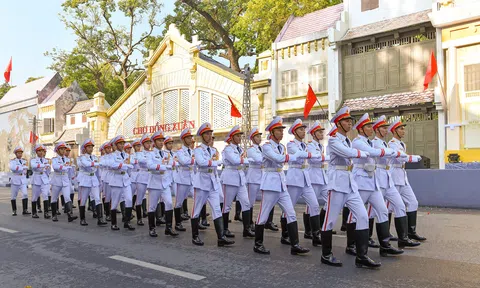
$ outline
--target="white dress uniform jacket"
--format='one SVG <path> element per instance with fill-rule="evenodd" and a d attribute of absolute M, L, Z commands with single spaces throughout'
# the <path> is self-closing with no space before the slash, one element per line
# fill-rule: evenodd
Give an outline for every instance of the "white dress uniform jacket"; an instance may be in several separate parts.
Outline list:
<path fill-rule="evenodd" d="M 392 177 L 395 185 L 403 186 L 410 185 L 408 181 L 407 174 L 403 167 L 405 163 L 410 162 L 417 162 L 420 160 L 414 155 L 410 155 L 406 154 L 406 146 L 404 142 L 400 140 L 394 138 L 389 141 L 389 147 L 398 152 L 399 152 L 397 157 L 391 158 L 390 163 L 392 170 Z"/>
<path fill-rule="evenodd" d="M 189 148 L 183 145 L 182 148 L 176 151 L 176 156 L 178 163 L 178 168 L 177 166 L 178 171 L 175 175 L 174 181 L 179 184 L 186 185 L 192 185 L 193 181 L 194 173 L 193 168 L 194 170 L 194 164 L 195 162 L 193 157 L 193 151 Z"/>
<path fill-rule="evenodd" d="M 11 175 L 11 184 L 16 185 L 26 185 L 27 183 L 26 172 L 29 168 L 25 165 L 27 164 L 27 160 L 22 158 L 22 159 L 15 158 L 15 159 L 10 160 L 9 167 L 10 165 Z"/>
<path fill-rule="evenodd" d="M 377 165 L 375 173 L 380 188 L 388 189 L 394 186 L 393 178 L 392 177 L 390 167 L 388 167 L 391 158 L 381 157 L 377 158 Z M 388 145 L 385 141 L 377 137 L 375 137 L 372 141 L 374 147 L 378 149 L 387 149 Z"/>
<path fill-rule="evenodd" d="M 130 177 L 127 172 L 128 169 L 132 169 L 134 167 L 130 164 L 125 164 L 125 160 L 126 160 L 128 156 L 125 152 L 116 151 L 112 153 L 108 161 L 109 165 L 112 170 L 111 176 L 109 180 L 109 185 L 113 187 L 126 187 L 131 185 Z"/>
<path fill-rule="evenodd" d="M 150 176 L 150 174 L 148 171 L 148 162 L 149 154 L 153 152 L 150 151 L 142 151 L 134 153 L 136 154 L 136 158 L 138 162 L 138 174 L 136 180 L 137 183 L 146 184 L 148 184 Z"/>
<path fill-rule="evenodd" d="M 249 165 L 246 176 L 247 183 L 256 184 L 261 184 L 263 173 L 263 157 L 262 148 L 258 145 L 254 144 L 249 148 L 247 150 L 247 154 Z"/>
<path fill-rule="evenodd" d="M 67 157 L 63 157 L 57 156 L 53 158 L 52 159 L 52 167 L 54 171 L 51 181 L 51 184 L 55 186 L 66 187 L 71 187 L 71 180 L 70 175 L 68 171 L 73 168 L 71 166 L 67 166 Z"/>
<path fill-rule="evenodd" d="M 294 139 L 287 144 L 287 150 L 289 155 L 293 155 L 300 151 L 306 152 L 302 156 L 298 157 L 295 161 L 289 161 L 289 166 L 288 171 L 286 177 L 287 185 L 291 186 L 304 187 L 310 187 L 311 183 L 309 174 L 306 163 L 307 158 L 318 157 L 320 156 L 320 153 L 315 152 L 313 153 L 307 152 L 306 145 L 304 142 Z"/>
<path fill-rule="evenodd" d="M 165 174 L 165 176 L 169 182 L 169 186 L 172 185 L 174 180 L 177 168 L 178 163 L 175 160 L 175 153 L 172 151 L 167 150 L 163 150 L 163 152 L 166 156 L 165 157 L 169 164 L 170 165 L 172 166 L 172 169 L 168 169 Z"/>
<path fill-rule="evenodd" d="M 214 161 L 212 157 L 216 154 L 216 150 L 212 147 L 209 147 L 203 143 L 194 149 L 195 162 L 198 168 L 197 173 L 195 174 L 193 182 L 194 188 L 206 191 L 214 191 L 220 188 L 219 187 L 215 169 L 218 165 L 222 163 L 221 161 Z"/>
<path fill-rule="evenodd" d="M 137 156 L 137 153 L 133 152 L 135 153 L 133 153 L 129 155 L 130 159 L 130 163 L 133 167 L 129 172 L 130 177 L 130 181 L 133 183 L 136 183 L 137 181 L 138 176 L 139 172 L 139 164 Z"/>
<path fill-rule="evenodd" d="M 311 153 L 316 153 L 322 155 L 322 157 L 316 158 L 312 158 L 308 159 L 309 166 L 308 171 L 311 183 L 313 184 L 324 185 L 328 184 L 328 179 L 325 171 L 328 165 L 328 157 L 324 157 L 324 147 L 318 142 L 312 139 L 312 142 L 308 143 L 307 147 L 307 151 Z"/>
<path fill-rule="evenodd" d="M 358 135 L 352 142 L 352 147 L 359 150 L 367 152 L 371 155 L 367 158 L 357 158 L 352 160 L 354 164 L 353 170 L 353 174 L 357 184 L 359 190 L 372 191 L 380 190 L 379 185 L 375 176 L 376 158 L 380 158 L 391 155 L 385 155 L 385 150 L 383 149 L 374 148 L 372 143 L 369 139 L 362 135 Z"/>
<path fill-rule="evenodd" d="M 228 185 L 238 187 L 246 185 L 246 179 L 244 171 L 244 167 L 249 163 L 247 159 L 243 159 L 241 156 L 244 150 L 239 146 L 232 143 L 227 146 L 222 153 L 223 157 L 223 162 L 225 166 L 222 172 L 221 176 L 221 180 L 224 185 Z"/>
<path fill-rule="evenodd" d="M 264 172 L 262 178 L 260 189 L 268 191 L 281 192 L 287 191 L 285 175 L 283 169 L 284 163 L 297 161 L 295 155 L 290 155 L 286 154 L 286 149 L 281 143 L 277 143 L 273 141 L 270 141 L 265 143 L 262 147 L 264 159 Z"/>
<path fill-rule="evenodd" d="M 148 184 L 148 188 L 160 190 L 167 189 L 171 184 L 171 180 L 166 176 L 165 172 L 172 169 L 173 161 L 171 158 L 169 163 L 166 162 L 167 157 L 166 152 L 158 149 L 154 148 L 152 152 L 147 154 L 148 155 L 147 164 L 150 174 L 149 182 Z"/>
<path fill-rule="evenodd" d="M 96 187 L 100 185 L 97 176 L 96 178 L 96 173 L 100 164 L 97 157 L 94 155 L 84 154 L 77 158 L 77 163 L 79 167 L 79 175 L 78 179 L 79 183 L 79 186 L 84 187 Z"/>
<path fill-rule="evenodd" d="M 33 173 L 32 184 L 41 186 L 42 185 L 47 185 L 51 182 L 50 181 L 48 174 L 46 171 L 50 169 L 50 165 L 46 159 L 37 157 L 30 160 L 32 161 L 30 162 Z"/>

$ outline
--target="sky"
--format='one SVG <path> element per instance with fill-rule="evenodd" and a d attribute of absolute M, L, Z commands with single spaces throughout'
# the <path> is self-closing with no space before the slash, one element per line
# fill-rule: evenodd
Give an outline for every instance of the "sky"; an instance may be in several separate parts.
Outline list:
<path fill-rule="evenodd" d="M 0 70 L 4 71 L 8 64 L 11 56 L 13 60 L 13 68 L 11 74 L 11 80 L 10 84 L 15 85 L 23 84 L 30 77 L 36 77 L 52 75 L 54 72 L 46 68 L 52 63 L 51 58 L 44 56 L 45 51 L 50 51 L 54 48 L 67 50 L 71 50 L 75 45 L 75 35 L 71 31 L 66 29 L 64 25 L 59 19 L 58 15 L 62 10 L 61 5 L 64 0 L 0 0 L 0 26 L 2 30 L 2 34 L 0 44 Z M 160 15 L 162 17 L 173 12 L 174 4 L 174 0 L 166 0 Z M 240 62 L 241 68 L 247 62 L 252 62 L 254 58 L 244 59 Z M 157 35 L 162 33 L 164 27 L 156 29 L 153 33 Z M 216 60 L 228 65 L 228 61 L 216 58 Z M 140 58 L 138 63 L 143 63 Z M 2 78 L 0 82 L 5 81 Z M 125 23 L 117 23 L 121 25 Z"/>

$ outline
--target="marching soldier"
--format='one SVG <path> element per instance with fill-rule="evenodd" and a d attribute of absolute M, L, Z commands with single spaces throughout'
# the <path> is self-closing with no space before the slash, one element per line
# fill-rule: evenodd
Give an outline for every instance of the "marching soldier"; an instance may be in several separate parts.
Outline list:
<path fill-rule="evenodd" d="M 32 184 L 32 218 L 40 218 L 37 214 L 37 201 L 40 201 L 40 195 L 42 195 L 45 210 L 44 215 L 44 219 L 50 219 L 50 215 L 48 213 L 48 197 L 50 190 L 50 181 L 49 176 L 47 172 L 51 169 L 51 167 L 47 159 L 44 158 L 46 150 L 42 144 L 37 144 L 35 147 L 35 151 L 38 157 L 31 159 L 30 165 L 32 169 L 33 173 Z"/>
<path fill-rule="evenodd" d="M 193 180 L 194 174 L 193 170 L 194 162 L 193 151 L 190 147 L 192 142 L 193 136 L 190 131 L 191 130 L 187 128 L 182 131 L 180 135 L 180 139 L 182 142 L 182 147 L 176 152 L 176 156 L 178 163 L 178 172 L 175 176 L 174 180 L 176 187 L 176 195 L 174 212 L 175 216 L 175 231 L 186 231 L 182 224 L 181 211 L 183 203 L 184 204 L 193 185 Z"/>
<path fill-rule="evenodd" d="M 238 125 L 232 128 L 227 137 L 230 143 L 223 151 L 223 160 L 225 167 L 221 175 L 221 180 L 223 184 L 224 203 L 222 212 L 225 232 L 224 234 L 231 233 L 228 229 L 228 215 L 233 201 L 236 197 L 241 204 L 243 227 L 243 237 L 255 237 L 254 233 L 250 229 L 250 207 L 251 207 L 246 186 L 246 180 L 244 170 L 245 165 L 248 165 L 248 159 L 246 154 L 240 146 L 241 142 L 241 136 L 243 133 Z"/>
<path fill-rule="evenodd" d="M 130 191 L 131 198 L 130 199 L 132 203 L 132 212 L 129 220 L 131 221 L 134 217 L 133 216 L 133 207 L 135 200 L 136 202 L 136 197 L 135 193 L 136 193 L 135 185 L 133 185 L 132 175 L 135 176 L 135 162 L 136 160 L 134 155 L 133 158 L 131 152 L 132 148 L 132 144 L 128 142 L 126 142 L 124 146 L 124 151 L 126 155 L 126 161 L 133 166 L 133 168 L 127 170 L 127 173 L 130 179 L 131 183 L 129 191 Z M 129 200 L 125 198 L 125 194 L 123 195 L 121 199 L 120 204 L 122 216 L 122 222 L 125 222 L 126 217 L 125 212 L 126 214 L 126 208 L 127 204 L 125 203 L 129 202 Z"/>
<path fill-rule="evenodd" d="M 172 228 L 173 210 L 171 191 L 171 181 L 166 174 L 166 170 L 171 170 L 175 165 L 175 161 L 166 152 L 162 150 L 165 138 L 162 129 L 154 133 L 151 138 L 155 147 L 152 152 L 148 154 L 147 165 L 150 174 L 148 186 L 149 192 L 149 207 L 148 211 L 149 233 L 150 237 L 156 237 L 158 236 L 155 230 L 155 212 L 159 204 L 159 200 L 162 199 L 165 204 L 165 210 L 166 222 L 165 235 L 178 236 L 178 233 Z"/>
<path fill-rule="evenodd" d="M 55 145 L 55 151 L 58 155 L 52 159 L 52 167 L 54 171 L 53 176 L 51 181 L 52 187 L 52 220 L 57 223 L 58 219 L 57 217 L 58 205 L 58 201 L 59 195 L 61 192 L 65 200 L 65 210 L 68 216 L 68 222 L 71 222 L 79 217 L 73 216 L 72 211 L 72 203 L 70 199 L 71 185 L 71 178 L 68 170 L 74 169 L 71 164 L 65 156 L 66 149 L 66 145 L 64 142 L 60 142 Z"/>
<path fill-rule="evenodd" d="M 224 224 L 219 202 L 219 185 L 213 168 L 222 164 L 222 161 L 218 160 L 215 153 L 209 144 L 212 140 L 213 129 L 210 123 L 204 123 L 199 128 L 196 135 L 201 138 L 202 142 L 194 151 L 195 161 L 198 167 L 198 171 L 194 177 L 194 206 L 192 210 L 191 224 L 192 228 L 192 244 L 200 246 L 205 244 L 199 237 L 199 217 L 202 207 L 208 201 L 211 207 L 214 224 L 217 235 L 217 245 L 222 246 L 231 245 L 236 242 L 225 237 L 224 232 Z"/>
<path fill-rule="evenodd" d="M 395 225 L 398 237 L 398 248 L 411 247 L 415 247 L 421 244 L 408 238 L 406 208 L 401 197 L 394 184 L 389 165 L 389 159 L 383 158 L 382 157 L 377 159 L 375 176 L 378 180 L 378 183 L 384 197 L 388 204 L 387 208 L 391 208 L 395 214 Z M 388 145 L 385 141 L 385 137 L 387 134 L 389 125 L 386 121 L 386 117 L 383 115 L 374 123 L 373 128 L 376 133 L 376 137 L 372 140 L 373 146 L 378 149 L 387 149 Z M 399 156 L 399 152 L 395 152 L 395 156 Z M 391 214 L 389 213 L 389 223 Z"/>
<path fill-rule="evenodd" d="M 321 234 L 322 246 L 322 253 L 321 262 L 331 266 L 342 266 L 342 263 L 333 256 L 332 249 L 332 230 L 339 213 L 346 204 L 357 221 L 355 235 L 356 241 L 356 258 L 355 263 L 357 267 L 378 267 L 382 265 L 374 261 L 367 256 L 369 235 L 368 224 L 368 216 L 362 200 L 358 192 L 357 185 L 351 172 L 351 158 L 367 158 L 370 154 L 353 148 L 351 142 L 346 135 L 352 128 L 353 117 L 350 115 L 348 107 L 342 107 L 330 121 L 337 125 L 338 130 L 335 136 L 330 138 L 328 143 L 330 160 L 328 171 L 328 183 L 329 191 L 327 201 L 325 219 Z"/>
<path fill-rule="evenodd" d="M 151 145 L 152 143 L 149 134 L 145 134 L 140 138 L 140 143 L 143 147 L 143 151 L 136 152 L 136 157 L 139 163 L 139 170 L 136 181 L 137 181 L 137 197 L 136 201 L 137 216 L 138 214 L 138 207 L 140 204 L 143 211 L 143 214 L 147 214 L 148 218 L 146 203 L 147 205 L 146 195 L 147 187 L 149 182 L 150 174 L 148 171 L 147 162 L 149 155 L 147 154 L 151 153 Z"/>
<path fill-rule="evenodd" d="M 132 212 L 131 182 L 127 172 L 128 169 L 132 169 L 133 167 L 128 160 L 128 155 L 124 152 L 125 138 L 121 135 L 114 138 L 113 145 L 117 150 L 112 155 L 108 162 L 112 172 L 111 178 L 109 179 L 109 183 L 111 191 L 111 229 L 115 231 L 120 229 L 117 225 L 117 207 L 122 197 L 126 200 L 126 206 L 124 228 L 132 231 L 136 229 L 130 223 Z"/>
<path fill-rule="evenodd" d="M 165 136 L 164 143 L 165 148 L 164 152 L 166 156 L 168 163 L 172 165 L 172 169 L 168 169 L 165 174 L 165 176 L 169 184 L 170 196 L 162 197 L 165 208 L 166 231 L 168 231 L 166 235 L 177 236 L 178 234 L 172 227 L 174 214 L 173 203 L 172 197 L 175 197 L 176 193 L 176 185 L 174 185 L 174 177 L 177 173 L 177 167 L 178 163 L 174 152 L 172 151 L 173 147 L 173 138 L 169 136 Z M 169 202 L 168 206 L 165 201 Z M 168 198 L 167 200 L 164 198 Z"/>
<path fill-rule="evenodd" d="M 28 168 L 26 159 L 22 158 L 23 154 L 23 147 L 18 146 L 14 149 L 13 153 L 16 157 L 10 161 L 9 165 L 12 173 L 10 178 L 11 188 L 11 197 L 12 215 L 15 216 L 18 214 L 16 212 L 17 210 L 16 200 L 19 190 L 22 194 L 22 209 L 23 207 L 22 215 L 28 215 L 32 214 L 28 210 L 28 203 L 27 180 L 26 175 Z"/>
<path fill-rule="evenodd" d="M 283 132 L 286 126 L 283 126 L 281 117 L 277 117 L 266 127 L 266 131 L 270 132 L 271 140 L 262 146 L 265 166 L 260 188 L 262 192 L 262 198 L 260 211 L 257 220 L 255 228 L 255 239 L 254 252 L 262 254 L 270 254 L 270 251 L 265 248 L 263 244 L 264 232 L 264 225 L 268 218 L 268 214 L 274 205 L 278 203 L 282 209 L 286 217 L 288 233 L 291 246 L 291 254 L 293 255 L 309 253 L 309 249 L 301 247 L 298 240 L 298 227 L 296 219 L 296 214 L 292 204 L 291 198 L 287 191 L 285 175 L 283 171 L 284 163 L 292 163 L 298 158 L 309 154 L 304 151 L 300 151 L 292 155 L 286 154 L 286 149 L 280 142 L 283 138 Z"/>
<path fill-rule="evenodd" d="M 309 172 L 306 163 L 307 159 L 317 159 L 324 160 L 324 155 L 315 149 L 311 152 L 307 151 L 307 146 L 303 141 L 306 135 L 305 130 L 306 126 L 300 119 L 296 119 L 287 133 L 294 135 L 295 138 L 287 144 L 287 153 L 290 155 L 296 155 L 296 160 L 290 161 L 288 171 L 286 177 L 288 194 L 290 194 L 292 205 L 295 206 L 301 196 L 307 204 L 309 211 L 308 217 L 304 217 L 304 225 L 308 227 L 311 223 L 312 234 L 311 232 L 312 245 L 317 246 L 321 245 L 320 238 L 320 209 L 316 195 L 311 184 Z M 281 243 L 289 245 L 288 232 L 286 228 L 287 224 L 286 218 L 281 218 L 281 224 L 282 232 Z"/>
<path fill-rule="evenodd" d="M 103 144 L 105 153 L 100 160 L 100 165 L 102 172 L 101 177 L 103 181 L 103 189 L 104 197 L 103 204 L 106 216 L 105 221 L 110 222 L 111 220 L 110 206 L 111 198 L 111 191 L 110 187 L 109 182 L 111 175 L 111 169 L 109 163 L 110 159 L 112 155 L 112 146 L 111 141 L 108 141 Z"/>
<path fill-rule="evenodd" d="M 262 149 L 260 146 L 262 138 L 262 132 L 261 134 L 256 126 L 251 131 L 249 137 L 250 141 L 252 141 L 252 146 L 247 149 L 247 154 L 249 165 L 246 176 L 247 188 L 249 198 L 250 206 L 250 220 L 251 230 L 254 230 L 253 215 L 253 209 L 256 202 L 256 198 L 260 191 L 260 186 L 263 173 L 263 162 Z"/>
<path fill-rule="evenodd" d="M 97 157 L 92 154 L 94 147 L 94 143 L 92 139 L 86 139 L 83 143 L 80 148 L 83 154 L 77 158 L 77 163 L 80 169 L 78 178 L 79 184 L 79 198 L 80 204 L 79 208 L 80 212 L 80 225 L 87 226 L 88 224 L 85 219 L 85 205 L 89 196 L 92 195 L 95 203 L 94 208 L 97 213 L 97 226 L 103 226 L 107 224 L 103 219 L 102 203 L 100 199 L 100 191 L 99 186 L 100 184 L 97 177 L 97 170 L 100 164 Z"/>
<path fill-rule="evenodd" d="M 132 144 L 134 151 L 130 156 L 133 161 L 134 168 L 131 173 L 132 191 L 134 191 L 134 195 L 132 201 L 133 205 L 135 206 L 135 210 L 137 219 L 137 226 L 144 226 L 142 218 L 142 202 L 145 195 L 145 191 L 139 191 L 139 187 L 138 183 L 140 171 L 140 166 L 141 148 L 142 146 L 140 140 L 142 139 L 135 139 Z"/>
<path fill-rule="evenodd" d="M 72 168 L 68 171 L 71 182 L 70 188 L 70 197 L 72 204 L 72 208 L 77 208 L 74 204 L 74 193 L 75 189 L 74 188 L 78 182 L 76 178 L 77 176 L 77 169 L 74 163 L 73 158 L 70 158 L 71 147 L 67 144 L 66 147 L 65 158 Z M 62 204 L 63 206 L 63 201 Z"/>
<path fill-rule="evenodd" d="M 417 217 L 418 201 L 409 183 L 405 167 L 405 162 L 418 162 L 421 160 L 421 156 L 415 155 L 410 155 L 406 154 L 406 144 L 401 140 L 405 135 L 405 126 L 407 125 L 398 120 L 390 125 L 388 129 L 393 135 L 393 137 L 389 143 L 389 147 L 400 153 L 398 158 L 391 158 L 392 173 L 393 181 L 405 204 L 408 224 L 408 238 L 419 241 L 424 241 L 427 239 L 417 234 L 416 229 Z"/>
<path fill-rule="evenodd" d="M 357 137 L 353 140 L 352 147 L 361 151 L 367 152 L 370 156 L 366 158 L 357 158 L 353 159 L 353 175 L 358 187 L 358 191 L 362 199 L 363 203 L 369 203 L 370 206 L 369 211 L 373 208 L 377 217 L 376 231 L 380 244 L 380 255 L 384 257 L 391 255 L 398 255 L 403 253 L 403 250 L 398 250 L 391 246 L 389 242 L 389 236 L 388 211 L 375 174 L 376 159 L 383 158 L 388 158 L 397 154 L 391 148 L 374 148 L 370 139 L 374 134 L 373 123 L 370 119 L 367 112 L 355 123 L 354 127 L 359 133 Z M 352 255 L 356 256 L 355 247 L 355 229 L 356 223 L 347 223 L 347 244 L 346 253 Z"/>

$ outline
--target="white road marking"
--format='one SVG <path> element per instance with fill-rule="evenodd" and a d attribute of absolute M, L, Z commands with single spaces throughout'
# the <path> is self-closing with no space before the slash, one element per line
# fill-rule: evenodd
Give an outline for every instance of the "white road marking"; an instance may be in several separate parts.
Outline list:
<path fill-rule="evenodd" d="M 1 231 L 9 233 L 13 233 L 11 234 L 15 233 L 19 232 L 19 231 L 8 229 L 9 228 L 4 228 L 0 227 L 0 231 Z"/>
<path fill-rule="evenodd" d="M 151 269 L 170 274 L 197 281 L 201 280 L 206 278 L 206 277 L 174 269 L 142 261 L 129 258 L 117 255 L 116 255 L 108 257 L 111 259 L 117 260 L 123 262 L 139 266 Z"/>

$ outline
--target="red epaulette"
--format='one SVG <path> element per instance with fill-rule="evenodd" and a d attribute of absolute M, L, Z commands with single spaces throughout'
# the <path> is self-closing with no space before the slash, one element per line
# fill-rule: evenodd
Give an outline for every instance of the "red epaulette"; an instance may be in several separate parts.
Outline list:
<path fill-rule="evenodd" d="M 294 140 L 289 141 L 292 143 L 294 143 Z"/>

